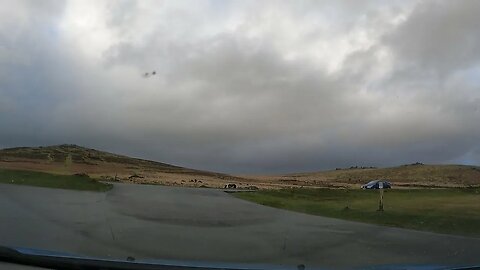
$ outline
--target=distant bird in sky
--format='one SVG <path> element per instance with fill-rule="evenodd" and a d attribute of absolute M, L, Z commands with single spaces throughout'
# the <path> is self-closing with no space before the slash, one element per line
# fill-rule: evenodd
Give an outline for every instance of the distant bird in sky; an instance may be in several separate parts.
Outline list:
<path fill-rule="evenodd" d="M 148 72 L 144 73 L 144 75 L 143 76 L 147 78 L 151 76 L 152 76 L 156 75 L 156 71 L 155 70 L 150 73 Z"/>

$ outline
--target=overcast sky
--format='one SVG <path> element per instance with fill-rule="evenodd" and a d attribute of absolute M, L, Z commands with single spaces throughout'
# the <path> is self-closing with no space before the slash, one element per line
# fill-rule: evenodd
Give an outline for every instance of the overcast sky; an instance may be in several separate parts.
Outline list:
<path fill-rule="evenodd" d="M 0 0 L 0 147 L 31 146 L 70 143 L 194 168 L 233 173 L 272 173 L 310 171 L 355 165 L 388 166 L 414 162 L 480 164 L 480 1 L 196 1 L 38 1 Z M 144 78 L 143 73 L 154 71 L 156 75 Z"/>

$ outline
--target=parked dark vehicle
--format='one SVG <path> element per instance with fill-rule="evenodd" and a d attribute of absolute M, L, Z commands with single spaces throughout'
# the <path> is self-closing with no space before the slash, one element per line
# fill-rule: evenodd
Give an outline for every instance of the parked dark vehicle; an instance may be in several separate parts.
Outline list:
<path fill-rule="evenodd" d="M 371 181 L 366 184 L 361 186 L 362 189 L 380 189 L 380 185 L 383 184 L 383 189 L 387 189 L 391 188 L 391 183 L 385 180 L 374 180 L 372 181 Z"/>

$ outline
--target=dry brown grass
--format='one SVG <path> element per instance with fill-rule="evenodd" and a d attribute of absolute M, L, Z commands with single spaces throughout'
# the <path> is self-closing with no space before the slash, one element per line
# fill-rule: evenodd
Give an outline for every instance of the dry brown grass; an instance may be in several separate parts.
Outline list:
<path fill-rule="evenodd" d="M 310 173 L 292 174 L 276 176 L 261 176 L 253 177 L 261 181 L 274 181 L 287 183 L 298 186 L 339 187 L 347 187 L 358 186 L 374 179 L 386 179 L 397 186 L 410 188 L 415 187 L 463 187 L 480 186 L 480 167 L 475 166 L 457 165 L 405 165 L 397 167 L 385 168 L 351 169 L 345 169 Z"/>
<path fill-rule="evenodd" d="M 157 162 L 133 158 L 81 147 L 73 145 L 61 145 L 57 146 L 28 148 L 17 148 L 0 150 L 0 168 L 35 171 L 69 175 L 77 173 L 85 173 L 96 179 L 146 184 L 156 184 L 180 186 L 222 188 L 228 183 L 236 183 L 239 188 L 247 188 L 253 186 L 266 189 L 276 189 L 288 187 L 328 187 L 332 188 L 355 187 L 374 179 L 389 179 L 395 186 L 406 187 L 455 187 L 480 186 L 480 167 L 457 165 L 408 165 L 390 168 L 348 169 L 318 172 L 270 176 L 235 176 L 224 174 L 190 169 Z"/>

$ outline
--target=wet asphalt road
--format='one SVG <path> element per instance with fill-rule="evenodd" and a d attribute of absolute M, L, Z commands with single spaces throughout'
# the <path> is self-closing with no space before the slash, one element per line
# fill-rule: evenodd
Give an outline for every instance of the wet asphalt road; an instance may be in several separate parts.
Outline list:
<path fill-rule="evenodd" d="M 331 268 L 346 268 L 370 265 L 391 264 L 480 264 L 480 239 L 445 235 L 377 226 L 301 214 L 262 206 L 235 198 L 219 190 L 118 184 L 108 193 L 86 192 L 0 184 L 0 245 L 27 247 L 68 252 L 77 254 L 113 258 L 124 258 L 131 256 L 141 259 L 170 259 L 292 265 L 304 264 L 308 266 Z"/>

